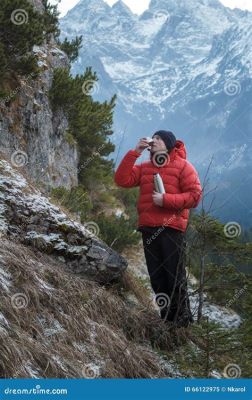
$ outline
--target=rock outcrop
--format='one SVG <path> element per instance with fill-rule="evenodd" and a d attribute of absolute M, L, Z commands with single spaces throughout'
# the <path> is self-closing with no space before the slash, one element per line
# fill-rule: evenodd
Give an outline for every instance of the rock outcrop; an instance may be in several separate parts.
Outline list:
<path fill-rule="evenodd" d="M 5 160 L 0 160 L 0 233 L 21 243 L 29 246 L 56 257 L 68 265 L 75 274 L 82 274 L 101 283 L 107 283 L 120 277 L 127 266 L 127 261 L 103 242 L 97 236 L 99 228 L 95 222 L 91 221 L 87 222 L 83 225 L 71 219 L 57 207 L 54 205 L 36 189 L 19 173 Z"/>

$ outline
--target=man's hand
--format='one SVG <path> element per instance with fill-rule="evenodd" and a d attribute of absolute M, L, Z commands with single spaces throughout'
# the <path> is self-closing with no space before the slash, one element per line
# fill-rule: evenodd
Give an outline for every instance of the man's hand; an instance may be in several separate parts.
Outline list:
<path fill-rule="evenodd" d="M 163 194 L 160 193 L 155 191 L 154 189 L 152 196 L 154 204 L 155 204 L 161 207 L 163 206 Z"/>
<path fill-rule="evenodd" d="M 143 138 L 141 139 L 140 139 L 136 146 L 135 150 L 140 153 L 142 153 L 144 149 L 148 148 L 150 146 L 149 142 L 147 138 Z"/>

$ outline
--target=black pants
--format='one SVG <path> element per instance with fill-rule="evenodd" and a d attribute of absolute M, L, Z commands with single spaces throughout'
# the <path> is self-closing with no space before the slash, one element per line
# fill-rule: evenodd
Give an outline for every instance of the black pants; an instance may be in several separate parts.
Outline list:
<path fill-rule="evenodd" d="M 155 294 L 155 299 L 160 309 L 160 315 L 163 320 L 176 322 L 181 318 L 193 321 L 187 289 L 187 283 L 185 265 L 185 247 L 186 245 L 184 232 L 168 227 L 159 227 L 154 233 L 142 231 L 142 237 L 147 267 L 149 274 L 152 288 Z"/>

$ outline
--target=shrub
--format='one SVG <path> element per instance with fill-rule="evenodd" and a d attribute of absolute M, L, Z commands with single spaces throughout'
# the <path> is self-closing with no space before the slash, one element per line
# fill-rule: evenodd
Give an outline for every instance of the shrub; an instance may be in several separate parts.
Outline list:
<path fill-rule="evenodd" d="M 95 220 L 99 227 L 100 231 L 99 237 L 104 241 L 111 247 L 116 250 L 119 251 L 123 250 L 127 245 L 137 244 L 139 240 L 139 232 L 135 232 L 132 228 L 132 221 L 126 219 L 122 216 L 118 217 L 114 215 L 108 217 L 101 213 Z"/>
<path fill-rule="evenodd" d="M 89 215 L 90 211 L 92 208 L 92 204 L 88 195 L 85 189 L 81 184 L 69 190 L 63 187 L 55 188 L 51 190 L 52 197 L 58 200 L 62 206 L 66 207 L 70 212 L 78 214 L 80 216 L 81 220 L 85 220 Z"/>

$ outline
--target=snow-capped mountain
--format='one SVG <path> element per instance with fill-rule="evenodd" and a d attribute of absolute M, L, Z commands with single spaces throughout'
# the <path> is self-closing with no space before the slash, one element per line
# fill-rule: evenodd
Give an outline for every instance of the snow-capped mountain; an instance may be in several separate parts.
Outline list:
<path fill-rule="evenodd" d="M 61 21 L 62 38 L 73 38 L 77 35 L 83 35 L 83 44 L 79 58 L 73 66 L 73 73 L 82 73 L 86 67 L 91 65 L 98 75 L 99 82 L 92 95 L 99 100 L 109 99 L 115 92 L 117 96 L 117 107 L 115 112 L 114 139 L 120 152 L 114 158 L 118 164 L 126 150 L 134 147 L 139 137 L 152 134 L 157 129 L 172 129 L 178 138 L 185 141 L 188 157 L 198 167 L 202 180 L 213 155 L 209 178 L 212 187 L 216 187 L 214 209 L 220 209 L 215 213 L 228 221 L 234 219 L 243 224 L 252 224 L 251 201 L 251 193 L 247 188 L 252 177 L 248 172 L 252 164 L 250 133 L 251 128 L 252 68 L 252 37 L 251 12 L 236 9 L 232 10 L 222 5 L 219 0 L 151 0 L 149 7 L 141 16 L 136 15 L 120 0 L 111 7 L 102 0 L 81 0 Z M 237 185 L 245 183 L 240 176 L 245 173 L 247 181 L 243 189 Z"/>

